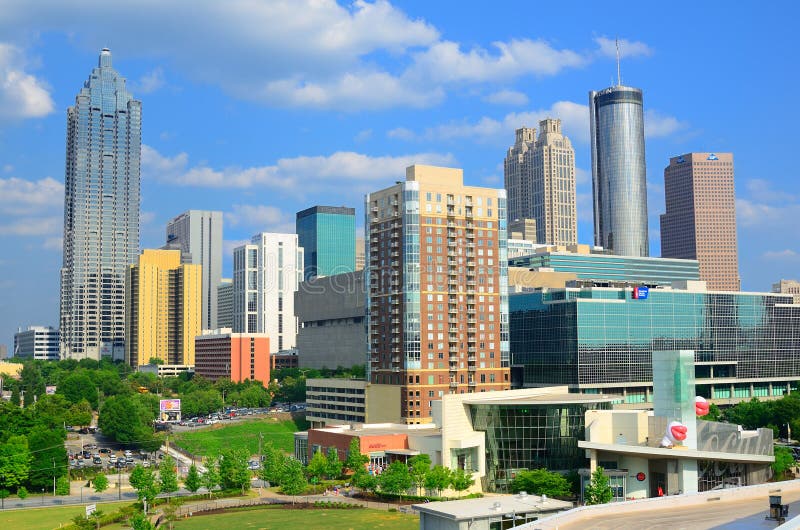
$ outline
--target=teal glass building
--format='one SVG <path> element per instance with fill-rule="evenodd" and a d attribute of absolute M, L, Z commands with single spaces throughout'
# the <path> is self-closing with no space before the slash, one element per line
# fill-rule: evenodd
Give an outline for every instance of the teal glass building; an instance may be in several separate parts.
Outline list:
<path fill-rule="evenodd" d="M 542 252 L 509 259 L 509 266 L 529 268 L 551 268 L 556 272 L 574 273 L 580 279 L 614 282 L 636 282 L 651 285 L 668 285 L 675 281 L 686 280 L 699 280 L 699 265 L 697 260 L 648 257 L 620 256 L 596 253 Z"/>
<path fill-rule="evenodd" d="M 335 274 L 353 272 L 355 268 L 355 209 L 347 207 L 315 206 L 296 213 L 296 229 L 299 245 L 305 249 L 304 277 L 306 280 L 320 276 L 330 276 Z"/>
<path fill-rule="evenodd" d="M 633 405 L 652 402 L 652 352 L 663 350 L 693 350 L 695 354 L 695 375 L 698 394 L 722 404 L 728 404 L 756 397 L 780 396 L 791 389 L 800 376 L 800 305 L 792 305 L 792 295 L 758 293 L 693 291 L 658 288 L 634 299 L 635 288 L 579 288 L 549 289 L 511 296 L 509 300 L 512 365 L 522 368 L 524 386 L 568 385 L 573 392 L 623 394 L 625 402 Z"/>

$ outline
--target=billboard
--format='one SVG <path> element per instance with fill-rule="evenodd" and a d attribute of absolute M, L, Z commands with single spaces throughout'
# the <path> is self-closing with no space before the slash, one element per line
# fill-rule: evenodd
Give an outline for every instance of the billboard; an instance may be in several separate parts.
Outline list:
<path fill-rule="evenodd" d="M 181 407 L 181 399 L 161 399 L 160 402 L 160 411 L 165 412 L 180 411 Z"/>
<path fill-rule="evenodd" d="M 649 293 L 649 288 L 645 286 L 638 286 L 633 288 L 633 299 L 638 299 L 643 300 L 648 299 Z"/>
<path fill-rule="evenodd" d="M 56 393 L 57 387 L 52 385 L 48 385 L 47 387 L 46 385 L 46 395 L 53 395 Z"/>

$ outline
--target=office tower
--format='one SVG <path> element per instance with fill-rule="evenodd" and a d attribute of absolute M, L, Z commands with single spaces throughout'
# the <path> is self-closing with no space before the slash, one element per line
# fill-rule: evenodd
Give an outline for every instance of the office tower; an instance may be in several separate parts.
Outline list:
<path fill-rule="evenodd" d="M 357 237 L 355 245 L 355 270 L 362 271 L 365 267 L 365 241 L 363 237 Z"/>
<path fill-rule="evenodd" d="M 177 250 L 165 250 L 145 249 L 139 257 L 137 263 L 129 266 L 126 285 L 125 361 L 134 367 L 148 364 L 153 357 L 168 365 L 194 365 L 194 338 L 201 333 L 202 269 L 200 265 L 181 263 L 181 252 Z"/>
<path fill-rule="evenodd" d="M 296 232 L 298 236 L 298 243 L 304 250 L 304 279 L 310 279 L 316 277 L 351 272 L 355 271 L 355 209 L 346 207 L 315 206 L 296 213 Z"/>
<path fill-rule="evenodd" d="M 778 293 L 789 294 L 793 295 L 794 304 L 800 304 L 800 281 L 794 280 L 789 280 L 781 279 L 780 281 L 772 285 L 772 293 Z"/>
<path fill-rule="evenodd" d="M 523 128 L 516 130 L 516 144 L 509 149 L 504 165 L 506 186 L 509 197 L 509 205 L 514 200 L 516 212 L 508 218 L 517 224 L 529 219 L 535 221 L 536 238 L 533 242 L 541 244 L 560 245 L 569 245 L 577 243 L 577 230 L 574 150 L 568 137 L 562 135 L 561 120 L 548 118 L 539 122 L 539 135 L 537 139 L 535 129 Z M 520 196 L 512 199 L 515 194 Z"/>
<path fill-rule="evenodd" d="M 508 222 L 508 238 L 511 239 L 524 240 L 532 244 L 537 244 L 537 224 L 535 219 L 524 218 L 518 219 Z"/>
<path fill-rule="evenodd" d="M 136 100 L 127 92 L 124 79 L 112 67 L 111 51 L 103 49 L 100 54 L 98 67 L 94 69 L 76 98 L 75 105 L 67 109 L 67 126 L 63 254 L 60 303 L 60 351 L 62 358 L 100 358 L 123 346 L 125 332 L 125 278 L 127 266 L 136 261 L 139 243 L 141 130 L 141 102 Z"/>
<path fill-rule="evenodd" d="M 298 325 L 294 309 L 294 294 L 303 278 L 303 248 L 298 246 L 297 234 L 262 233 L 253 236 L 251 243 L 234 249 L 234 264 L 233 293 L 234 297 L 233 320 L 233 331 L 237 333 L 266 333 L 270 340 L 270 354 L 295 348 Z"/>
<path fill-rule="evenodd" d="M 59 331 L 51 327 L 37 326 L 31 326 L 24 330 L 19 330 L 14 336 L 14 357 L 38 360 L 51 360 L 55 361 L 59 360 Z"/>
<path fill-rule="evenodd" d="M 430 422 L 432 402 L 445 394 L 502 390 L 510 388 L 507 312 L 506 202 L 504 190 L 464 186 L 462 170 L 418 165 L 407 168 L 405 181 L 366 196 L 366 236 L 369 285 L 367 307 L 369 342 L 368 374 L 372 383 L 401 385 L 402 417 L 409 423 Z"/>
<path fill-rule="evenodd" d="M 190 259 L 190 263 L 202 265 L 202 329 L 215 329 L 219 326 L 217 320 L 218 307 L 217 290 L 221 278 L 222 264 L 223 220 L 222 212 L 217 211 L 189 210 L 172 219 L 167 225 L 166 232 L 167 248 L 180 248 Z"/>
<path fill-rule="evenodd" d="M 233 280 L 230 278 L 222 278 L 217 288 L 217 323 L 219 328 L 233 328 Z"/>
<path fill-rule="evenodd" d="M 664 185 L 666 212 L 660 216 L 662 257 L 692 259 L 698 260 L 700 268 L 700 279 L 706 281 L 710 290 L 740 291 L 736 224 L 733 155 L 729 153 L 689 153 L 672 158 L 664 171 Z"/>
<path fill-rule="evenodd" d="M 618 255 L 629 256 L 649 256 L 646 178 L 642 90 L 618 84 L 598 92 L 590 90 L 590 125 L 594 218 L 594 242 Z"/>
<path fill-rule="evenodd" d="M 232 333 L 230 329 L 223 328 L 214 330 L 206 330 L 200 335 L 195 338 L 195 373 L 213 382 L 223 378 L 235 382 L 240 383 L 248 380 L 261 382 L 266 387 L 270 381 L 270 364 L 269 339 L 266 334 L 248 334 Z"/>

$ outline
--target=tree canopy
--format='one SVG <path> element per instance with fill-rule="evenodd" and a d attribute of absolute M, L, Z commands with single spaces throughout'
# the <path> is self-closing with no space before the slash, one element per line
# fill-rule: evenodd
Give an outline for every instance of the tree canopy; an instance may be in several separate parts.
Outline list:
<path fill-rule="evenodd" d="M 522 491 L 537 495 L 546 495 L 550 497 L 565 497 L 570 495 L 570 485 L 568 480 L 564 476 L 559 473 L 549 471 L 545 469 L 533 469 L 519 472 L 512 481 L 510 487 L 511 491 L 515 493 Z"/>

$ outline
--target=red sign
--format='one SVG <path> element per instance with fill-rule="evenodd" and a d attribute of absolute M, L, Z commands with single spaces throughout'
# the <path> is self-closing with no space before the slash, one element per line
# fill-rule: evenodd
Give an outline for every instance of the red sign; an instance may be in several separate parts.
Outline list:
<path fill-rule="evenodd" d="M 638 474 L 637 472 L 636 479 L 641 482 L 645 480 L 646 476 L 645 473 L 641 472 L 639 472 Z"/>

